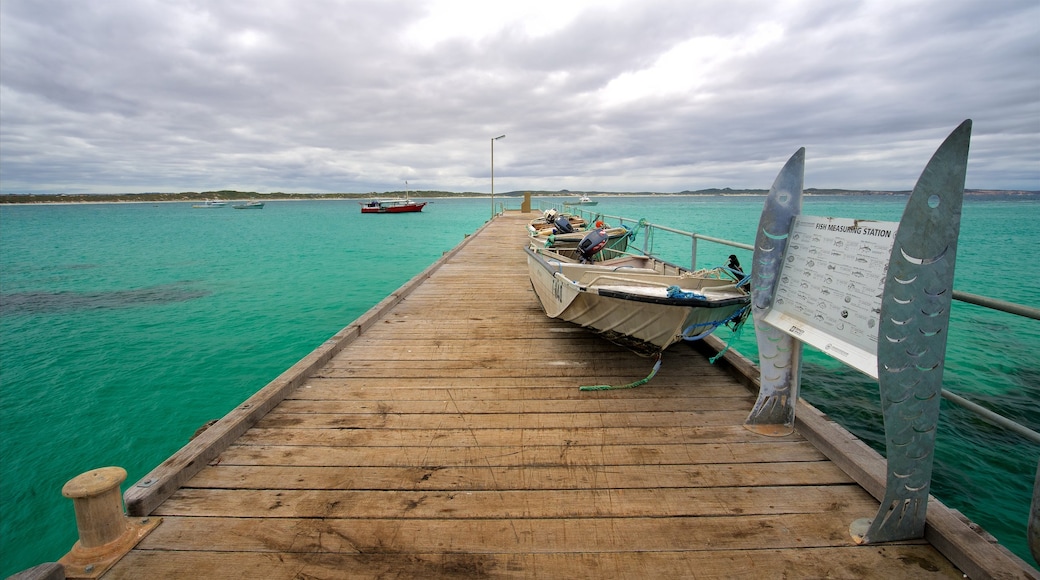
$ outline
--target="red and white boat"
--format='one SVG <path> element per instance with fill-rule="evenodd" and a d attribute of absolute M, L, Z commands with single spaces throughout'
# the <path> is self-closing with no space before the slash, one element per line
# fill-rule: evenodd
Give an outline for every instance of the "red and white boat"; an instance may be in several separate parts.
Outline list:
<path fill-rule="evenodd" d="M 362 204 L 361 213 L 396 213 L 421 212 L 427 202 L 415 202 L 409 199 L 402 200 L 373 200 Z"/>

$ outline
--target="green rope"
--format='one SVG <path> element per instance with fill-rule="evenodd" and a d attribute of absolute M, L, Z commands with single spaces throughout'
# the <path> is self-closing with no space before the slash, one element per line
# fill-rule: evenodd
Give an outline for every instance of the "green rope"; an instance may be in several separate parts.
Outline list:
<path fill-rule="evenodd" d="M 660 368 L 662 360 L 662 354 L 658 353 L 656 356 L 657 360 L 648 376 L 643 379 L 621 386 L 602 385 L 586 386 L 581 386 L 579 390 L 582 391 L 600 391 L 605 390 L 628 389 L 638 387 L 648 382 L 656 375 Z"/>
<path fill-rule="evenodd" d="M 709 363 L 713 364 L 729 350 L 732 343 L 739 341 L 744 327 L 744 322 L 746 319 L 746 315 L 742 318 L 739 318 L 738 322 L 732 330 L 732 334 L 730 338 L 726 343 L 725 347 L 714 356 L 709 358 Z M 749 308 L 740 313 L 745 315 Z"/>

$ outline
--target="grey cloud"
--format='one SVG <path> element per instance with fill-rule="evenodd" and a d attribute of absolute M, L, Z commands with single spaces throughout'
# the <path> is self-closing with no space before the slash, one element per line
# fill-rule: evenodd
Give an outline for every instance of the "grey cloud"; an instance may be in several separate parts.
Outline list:
<path fill-rule="evenodd" d="M 874 2 L 636 2 L 590 6 L 562 29 L 532 38 L 515 24 L 481 38 L 457 36 L 429 45 L 408 38 L 408 30 L 431 6 L 416 1 L 224 2 L 82 2 L 5 0 L 0 6 L 0 188 L 5 192 L 180 191 L 231 188 L 262 191 L 359 192 L 399 189 L 406 178 L 415 188 L 488 192 L 489 138 L 505 132 L 509 138 L 496 144 L 496 189 L 591 189 L 621 191 L 676 191 L 706 187 L 768 187 L 783 161 L 801 145 L 807 148 L 806 185 L 812 187 L 909 189 L 935 147 L 963 118 L 975 119 L 968 187 L 1040 190 L 1040 41 L 1034 31 L 1040 8 L 1033 0 L 981 4 L 967 1 Z M 700 68 L 695 59 L 677 71 L 680 81 L 711 74 L 689 89 L 650 91 L 636 99 L 605 103 L 603 97 L 611 82 L 650 68 L 665 54 L 693 38 L 711 36 L 707 47 L 755 42 L 755 30 L 779 30 L 779 39 L 761 49 L 732 54 L 723 67 Z"/>

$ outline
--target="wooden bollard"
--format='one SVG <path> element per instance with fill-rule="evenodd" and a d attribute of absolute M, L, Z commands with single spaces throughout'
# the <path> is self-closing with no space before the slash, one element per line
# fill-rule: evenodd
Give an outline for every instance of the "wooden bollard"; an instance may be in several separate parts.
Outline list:
<path fill-rule="evenodd" d="M 131 549 L 162 520 L 155 518 L 128 518 L 124 515 L 120 486 L 127 476 L 125 469 L 118 467 L 104 467 L 84 473 L 67 482 L 62 490 L 63 496 L 73 500 L 79 539 L 68 554 L 58 561 L 65 566 L 67 578 L 97 578 L 106 571 Z"/>
<path fill-rule="evenodd" d="M 120 491 L 120 486 L 127 476 L 125 469 L 118 467 L 105 467 L 82 474 L 66 483 L 62 490 L 63 496 L 73 500 L 79 537 L 79 544 L 85 548 L 96 548 L 117 540 L 129 529 L 123 513 Z"/>

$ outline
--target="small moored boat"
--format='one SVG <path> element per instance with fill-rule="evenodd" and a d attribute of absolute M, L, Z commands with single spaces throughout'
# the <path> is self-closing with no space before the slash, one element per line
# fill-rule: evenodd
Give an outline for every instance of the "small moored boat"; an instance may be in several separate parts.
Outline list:
<path fill-rule="evenodd" d="M 591 198 L 586 194 L 582 194 L 577 202 L 564 202 L 564 205 L 569 206 L 573 206 L 577 205 L 584 206 L 594 206 L 598 205 L 598 201 L 591 200 Z"/>
<path fill-rule="evenodd" d="M 626 251 L 632 232 L 624 226 L 611 227 L 598 220 L 589 226 L 583 218 L 569 214 L 561 214 L 553 210 L 547 210 L 542 217 L 529 222 L 527 229 L 532 239 L 532 244 L 540 244 L 547 248 L 551 248 L 569 258 L 581 261 L 581 256 L 576 253 L 580 243 L 593 231 L 599 231 L 599 236 L 605 236 L 607 241 L 600 251 L 591 258 L 595 260 L 603 260 L 620 256 Z"/>
<path fill-rule="evenodd" d="M 603 248 L 579 244 L 580 259 L 575 259 L 558 252 L 532 244 L 526 249 L 531 282 L 543 309 L 549 317 L 565 320 L 590 329 L 607 339 L 644 356 L 654 356 L 678 341 L 702 339 L 721 325 L 741 323 L 748 312 L 750 297 L 748 291 L 741 287 L 740 275 L 725 267 L 693 271 L 648 256 L 630 255 L 593 263 L 589 258 Z"/>
<path fill-rule="evenodd" d="M 401 200 L 374 200 L 362 204 L 361 213 L 400 213 L 421 212 L 427 202 L 415 202 L 410 199 L 405 199 Z"/>
<path fill-rule="evenodd" d="M 562 214 L 553 209 L 544 212 L 542 217 L 532 220 L 528 223 L 527 230 L 531 236 L 539 236 L 546 237 L 553 234 L 564 233 L 568 233 L 576 231 L 580 232 L 584 230 L 587 224 L 585 220 L 579 216 L 565 213 Z"/>
<path fill-rule="evenodd" d="M 242 204 L 234 204 L 232 209 L 263 209 L 264 205 L 264 202 L 252 201 Z"/>
<path fill-rule="evenodd" d="M 368 202 L 362 204 L 361 213 L 408 213 L 421 212 L 427 202 L 415 202 L 411 199 L 407 181 L 405 181 L 406 191 L 403 198 L 397 199 L 383 199 L 385 200 L 374 199 Z"/>
<path fill-rule="evenodd" d="M 192 204 L 192 208 L 206 209 L 210 209 L 226 207 L 227 202 L 221 201 L 217 201 L 207 200 L 201 203 Z"/>

